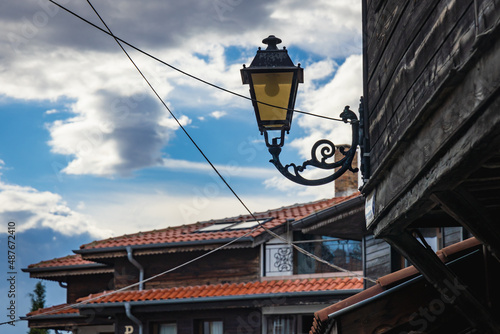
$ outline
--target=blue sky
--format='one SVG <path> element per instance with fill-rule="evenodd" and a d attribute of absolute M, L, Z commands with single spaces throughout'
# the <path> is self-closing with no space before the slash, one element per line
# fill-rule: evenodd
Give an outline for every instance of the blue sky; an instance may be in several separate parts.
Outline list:
<path fill-rule="evenodd" d="M 242 214 L 245 210 L 225 187 L 153 94 L 116 44 L 113 39 L 45 1 L 4 2 L 0 5 L 0 87 L 0 253 L 6 253 L 7 222 L 16 222 L 18 267 L 69 254 L 83 243 L 111 236 Z M 248 95 L 248 87 L 242 85 L 239 70 L 252 59 L 263 38 L 273 33 L 282 39 L 293 61 L 305 67 L 305 82 L 299 89 L 296 108 L 337 118 L 346 104 L 356 111 L 361 90 L 361 3 L 349 0 L 300 2 L 292 0 L 256 1 L 237 0 L 187 1 L 180 2 L 153 0 L 143 2 L 121 0 L 93 4 L 117 36 L 163 60 L 191 74 L 240 94 Z M 297 186 L 281 176 L 268 161 L 270 157 L 258 132 L 250 102 L 195 81 L 127 47 L 130 54 L 189 133 L 252 211 L 256 211 L 334 196 L 332 185 L 317 187 Z M 281 159 L 286 162 L 301 162 L 309 157 L 310 148 L 316 139 L 329 138 L 336 144 L 349 143 L 349 126 L 297 114 Z M 18 271 L 17 316 L 28 312 L 28 294 L 37 282 Z M 63 0 L 63 4 L 100 26 L 98 19 L 85 1 L 71 2 Z M 48 306 L 65 302 L 64 291 L 54 283 L 46 282 L 49 289 Z M 0 329 L 1 333 L 26 333 L 26 323 L 20 323 L 14 328 Z M 0 280 L 0 296 L 7 294 L 7 285 L 3 276 Z"/>

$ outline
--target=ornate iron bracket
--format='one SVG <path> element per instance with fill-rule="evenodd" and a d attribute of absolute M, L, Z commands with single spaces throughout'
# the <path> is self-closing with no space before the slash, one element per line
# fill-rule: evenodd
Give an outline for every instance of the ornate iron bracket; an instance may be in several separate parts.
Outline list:
<path fill-rule="evenodd" d="M 336 147 L 331 141 L 324 139 L 317 141 L 313 146 L 311 150 L 311 159 L 306 161 L 299 166 L 293 163 L 283 166 L 279 158 L 284 141 L 284 129 L 280 137 L 272 139 L 272 144 L 268 140 L 268 134 L 264 130 L 265 140 L 272 157 L 271 161 L 281 174 L 293 182 L 304 185 L 322 185 L 333 181 L 342 175 L 348 170 L 355 173 L 358 172 L 358 168 L 353 168 L 352 163 L 355 156 L 359 140 L 359 121 L 355 113 L 347 105 L 340 115 L 344 123 L 350 123 L 352 130 L 352 140 L 350 148 L 346 151 L 346 148 L 342 146 Z M 323 178 L 311 180 L 304 178 L 300 173 L 304 171 L 308 166 L 312 166 L 321 169 L 329 170 L 338 168 L 334 173 Z M 334 156 L 337 149 L 344 157 L 338 161 L 330 162 L 326 161 Z"/>

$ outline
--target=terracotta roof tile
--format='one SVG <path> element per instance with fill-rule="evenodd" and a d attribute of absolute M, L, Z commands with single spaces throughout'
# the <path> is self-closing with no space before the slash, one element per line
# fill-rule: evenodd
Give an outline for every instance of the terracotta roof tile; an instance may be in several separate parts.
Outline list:
<path fill-rule="evenodd" d="M 202 228 L 219 223 L 226 223 L 253 220 L 252 216 L 247 214 L 234 217 L 197 223 L 193 224 L 170 227 L 164 229 L 135 233 L 92 242 L 81 246 L 82 250 L 105 248 L 109 248 L 132 245 L 141 245 L 171 243 L 206 240 L 234 239 L 242 236 L 251 230 L 250 228 L 234 230 L 223 230 L 207 232 L 197 232 Z M 297 204 L 263 212 L 255 213 L 254 216 L 259 219 L 275 218 L 265 224 L 266 227 L 271 229 L 285 223 L 289 219 L 301 219 L 311 214 L 355 197 L 359 196 L 359 192 L 350 196 L 327 199 L 304 204 Z M 248 236 L 255 237 L 264 233 L 263 229 L 257 229 Z"/>
<path fill-rule="evenodd" d="M 376 285 L 371 287 L 352 296 L 316 312 L 314 323 L 309 334 L 317 334 L 324 333 L 325 325 L 329 320 L 329 315 L 368 299 L 374 296 L 378 295 L 403 282 L 407 281 L 411 278 L 416 276 L 420 273 L 415 267 L 410 266 L 382 277 L 378 278 Z M 441 260 L 445 263 L 480 245 L 481 243 L 473 237 L 440 250 L 436 253 Z M 338 285 L 344 289 L 352 289 L 351 282 L 346 281 Z M 357 312 L 354 308 L 352 312 Z M 357 284 L 352 286 L 358 286 Z"/>
<path fill-rule="evenodd" d="M 95 262 L 89 261 L 82 259 L 81 255 L 77 254 L 75 255 L 69 255 L 64 257 L 52 259 L 53 260 L 42 261 L 38 263 L 29 265 L 27 269 L 36 268 L 49 268 L 56 267 L 77 266 L 93 264 L 97 264 Z"/>
<path fill-rule="evenodd" d="M 318 280 L 303 279 L 295 280 L 282 280 L 258 282 L 210 285 L 206 285 L 160 289 L 138 290 L 123 292 L 119 292 L 109 295 L 105 292 L 100 294 L 104 297 L 89 301 L 89 304 L 104 303 L 115 303 L 131 301 L 145 301 L 196 298 L 208 298 L 218 296 L 232 296 L 257 295 L 280 292 L 285 293 L 319 291 L 363 289 L 363 280 L 356 278 L 340 278 L 335 280 L 329 279 L 321 284 Z M 79 299 L 78 302 L 84 302 L 100 295 L 91 295 L 91 296 Z"/>
<path fill-rule="evenodd" d="M 50 307 L 36 310 L 27 314 L 28 317 L 33 316 L 57 315 L 66 314 L 78 314 L 79 312 L 77 309 L 73 308 L 68 304 L 61 304 L 54 306 Z"/>

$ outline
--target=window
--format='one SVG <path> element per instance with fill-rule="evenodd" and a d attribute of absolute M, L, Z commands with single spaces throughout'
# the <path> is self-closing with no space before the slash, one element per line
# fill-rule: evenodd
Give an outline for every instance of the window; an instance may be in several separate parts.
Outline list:
<path fill-rule="evenodd" d="M 302 234 L 296 238 L 295 244 L 301 248 L 339 267 L 352 271 L 358 271 L 362 270 L 362 247 L 360 241 L 342 239 L 325 236 Z M 310 274 L 331 272 L 336 270 L 329 266 L 319 262 L 297 251 L 296 256 L 297 262 L 295 270 L 297 274 Z"/>
<path fill-rule="evenodd" d="M 362 246 L 360 241 L 334 238 L 325 236 L 294 233 L 293 244 L 316 256 L 345 269 L 352 271 L 362 271 Z M 264 276 L 282 276 L 299 274 L 317 274 L 337 271 L 335 269 L 312 258 L 294 249 L 289 245 L 276 238 L 266 243 L 265 247 L 264 264 Z"/>
<path fill-rule="evenodd" d="M 291 246 L 284 244 L 267 244 L 265 248 L 265 276 L 278 276 L 293 275 L 293 250 Z"/>
<path fill-rule="evenodd" d="M 177 334 L 177 327 L 175 323 L 169 323 L 167 324 L 160 324 L 159 327 L 158 334 Z"/>
<path fill-rule="evenodd" d="M 275 315 L 267 317 L 267 334 L 297 334 L 296 327 L 296 323 L 297 323 L 295 315 Z"/>
<path fill-rule="evenodd" d="M 203 321 L 200 321 L 200 325 L 199 332 L 201 334 L 223 334 L 223 322 L 219 320 L 207 320 Z"/>
<path fill-rule="evenodd" d="M 151 327 L 149 332 L 153 334 L 177 334 L 177 326 L 175 322 L 171 322 L 169 323 L 153 323 L 152 322 Z"/>

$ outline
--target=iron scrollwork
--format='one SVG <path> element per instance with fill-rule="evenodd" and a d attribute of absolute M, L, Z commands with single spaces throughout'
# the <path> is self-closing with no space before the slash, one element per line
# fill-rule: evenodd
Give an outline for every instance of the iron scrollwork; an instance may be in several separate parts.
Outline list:
<path fill-rule="evenodd" d="M 287 272 L 292 270 L 292 253 L 291 248 L 287 247 L 288 248 L 279 248 L 277 252 L 274 255 L 275 260 L 274 265 L 278 270 L 280 272 Z"/>
<path fill-rule="evenodd" d="M 279 158 L 284 141 L 284 130 L 279 138 L 273 138 L 272 143 L 269 145 L 267 132 L 264 132 L 266 143 L 272 156 L 271 161 L 281 174 L 293 182 L 304 185 L 322 185 L 333 181 L 349 170 L 356 173 L 359 168 L 353 168 L 352 164 L 359 141 L 359 121 L 355 113 L 347 105 L 340 115 L 344 123 L 350 123 L 352 130 L 352 140 L 350 148 L 348 150 L 343 146 L 336 147 L 331 141 L 324 139 L 317 141 L 313 146 L 311 152 L 311 159 L 306 161 L 298 166 L 293 163 L 283 166 Z M 327 170 L 339 168 L 332 174 L 322 178 L 311 180 L 304 178 L 300 173 L 304 171 L 309 165 L 321 169 Z M 328 162 L 335 154 L 337 150 L 343 155 L 342 159 L 332 162 Z M 360 108 L 363 106 L 361 102 Z"/>

